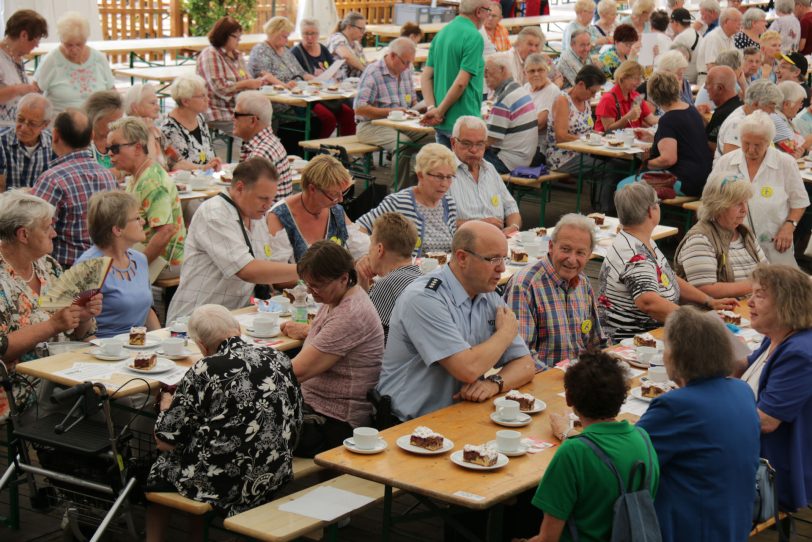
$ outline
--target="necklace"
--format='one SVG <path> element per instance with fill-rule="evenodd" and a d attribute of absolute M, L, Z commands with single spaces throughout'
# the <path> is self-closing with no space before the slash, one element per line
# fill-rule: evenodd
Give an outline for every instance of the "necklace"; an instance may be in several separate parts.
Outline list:
<path fill-rule="evenodd" d="M 145 169 L 151 165 L 151 161 L 149 158 L 145 158 L 141 165 L 137 168 L 133 174 L 133 181 L 137 181 L 140 176 L 140 175 Z"/>
<path fill-rule="evenodd" d="M 316 218 L 319 218 L 321 211 L 314 212 L 307 208 L 305 204 L 304 197 L 302 194 L 300 197 L 300 201 L 301 205 L 305 211 L 311 215 Z"/>
<path fill-rule="evenodd" d="M 2 254 L 2 250 L 0 250 L 0 255 L 3 259 L 9 266 L 14 272 L 16 276 L 22 280 L 27 284 L 31 282 L 35 275 L 36 270 L 33 262 L 30 263 L 31 267 L 31 271 L 28 277 L 24 278 L 20 272 L 14 267 L 6 256 Z"/>

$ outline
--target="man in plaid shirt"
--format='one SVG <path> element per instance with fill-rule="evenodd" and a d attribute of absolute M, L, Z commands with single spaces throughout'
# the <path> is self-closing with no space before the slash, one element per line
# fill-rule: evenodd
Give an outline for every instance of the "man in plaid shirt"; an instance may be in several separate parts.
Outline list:
<path fill-rule="evenodd" d="M 605 341 L 597 312 L 596 301 L 593 290 L 583 270 L 594 248 L 594 221 L 582 215 L 572 213 L 563 216 L 555 227 L 548 253 L 534 264 L 525 267 L 511 279 L 505 293 L 506 302 L 517 316 L 520 334 L 527 344 L 535 361 L 537 371 L 546 369 L 565 359 L 576 359 L 579 353 L 589 348 L 601 346 Z"/>
<path fill-rule="evenodd" d="M 31 187 L 53 158 L 51 133 L 46 128 L 51 119 L 52 109 L 50 101 L 40 94 L 30 93 L 20 99 L 17 106 L 17 116 L 14 130 L 8 130 L 0 136 L 0 190 Z"/>
<path fill-rule="evenodd" d="M 55 228 L 58 234 L 53 243 L 54 247 L 53 257 L 65 268 L 70 267 L 83 252 L 89 248 L 91 244 L 86 221 L 88 202 L 93 193 L 118 189 L 116 181 L 112 174 L 97 163 L 89 147 L 91 139 L 92 128 L 85 113 L 76 109 L 69 109 L 56 116 L 53 129 L 53 149 L 58 158 L 52 162 L 49 169 L 40 176 L 33 188 L 32 193 L 55 206 Z"/>
<path fill-rule="evenodd" d="M 242 139 L 240 162 L 245 162 L 248 158 L 259 157 L 268 159 L 275 167 L 279 175 L 275 202 L 280 200 L 292 194 L 292 173 L 285 148 L 273 132 L 271 124 L 273 108 L 267 97 L 258 91 L 244 91 L 237 96 L 234 115 L 234 135 Z"/>

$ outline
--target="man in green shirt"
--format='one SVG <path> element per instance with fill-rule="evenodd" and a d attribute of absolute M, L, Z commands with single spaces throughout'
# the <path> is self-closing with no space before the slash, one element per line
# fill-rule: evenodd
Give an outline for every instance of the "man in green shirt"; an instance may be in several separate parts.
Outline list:
<path fill-rule="evenodd" d="M 426 65 L 423 70 L 421 78 L 422 90 L 428 109 L 423 119 L 423 124 L 436 127 L 436 141 L 450 148 L 450 135 L 457 118 L 464 115 L 480 116 L 484 81 L 484 62 L 483 58 L 484 42 L 479 30 L 491 12 L 491 0 L 460 0 L 459 15 L 439 32 L 432 41 Z"/>

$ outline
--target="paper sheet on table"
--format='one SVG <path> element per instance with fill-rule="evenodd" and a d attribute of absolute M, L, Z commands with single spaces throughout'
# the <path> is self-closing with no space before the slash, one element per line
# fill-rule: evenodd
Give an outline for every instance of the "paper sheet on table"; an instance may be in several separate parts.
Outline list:
<path fill-rule="evenodd" d="M 627 397 L 626 401 L 622 406 L 620 411 L 621 413 L 626 412 L 638 416 L 642 416 L 646 412 L 648 408 L 650 403 L 631 397 Z"/>
<path fill-rule="evenodd" d="M 657 37 L 655 33 L 648 33 L 644 32 L 642 35 L 642 41 L 640 51 L 638 55 L 638 63 L 644 66 L 652 66 L 654 63 L 654 48 L 657 43 Z"/>
<path fill-rule="evenodd" d="M 109 380 L 112 374 L 116 372 L 119 364 L 109 364 L 91 363 L 75 362 L 72 367 L 53 374 L 82 382 L 90 380 L 90 381 Z"/>
<path fill-rule="evenodd" d="M 325 521 L 331 521 L 373 501 L 371 498 L 347 491 L 331 487 L 320 487 L 303 496 L 280 506 L 281 511 L 290 512 Z"/>
<path fill-rule="evenodd" d="M 338 59 L 332 64 L 321 74 L 313 79 L 312 81 L 321 82 L 326 82 L 334 78 L 335 75 L 341 67 L 345 62 L 345 59 Z"/>

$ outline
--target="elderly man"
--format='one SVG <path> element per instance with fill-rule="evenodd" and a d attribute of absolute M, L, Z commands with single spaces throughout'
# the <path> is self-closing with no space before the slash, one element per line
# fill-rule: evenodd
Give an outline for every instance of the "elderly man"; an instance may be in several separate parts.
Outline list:
<path fill-rule="evenodd" d="M 278 173 L 269 160 L 259 157 L 253 157 L 239 164 L 234 171 L 230 189 L 204 202 L 197 211 L 189 229 L 185 244 L 185 255 L 180 277 L 180 285 L 169 306 L 167 322 L 179 316 L 187 316 L 198 306 L 205 303 L 216 303 L 232 309 L 248 306 L 255 285 L 285 283 L 297 278 L 295 265 L 270 261 L 271 252 L 268 242 L 267 222 L 264 218 L 275 197 Z"/>
<path fill-rule="evenodd" d="M 79 110 L 70 108 L 56 116 L 53 127 L 53 150 L 57 157 L 37 180 L 32 190 L 33 194 L 51 203 L 56 209 L 54 226 L 59 235 L 53 240 L 53 257 L 65 268 L 70 267 L 82 253 L 86 251 L 91 245 L 86 218 L 89 199 L 94 193 L 118 189 L 117 181 L 111 173 L 97 163 L 89 147 L 91 139 L 91 125 L 85 113 Z"/>
<path fill-rule="evenodd" d="M 46 129 L 51 120 L 52 108 L 50 101 L 40 94 L 30 93 L 21 98 L 18 102 L 15 128 L 0 135 L 0 192 L 8 189 L 30 187 L 54 158 L 52 148 L 52 139 L 50 131 Z"/>
<path fill-rule="evenodd" d="M 776 85 L 769 80 L 761 79 L 750 85 L 745 94 L 744 104 L 730 113 L 721 125 L 718 131 L 716 149 L 714 156 L 714 164 L 722 155 L 741 147 L 739 129 L 740 122 L 748 115 L 758 109 L 770 114 L 783 104 L 783 95 L 778 89 Z"/>
<path fill-rule="evenodd" d="M 508 65 L 510 76 L 519 84 L 524 85 L 527 81 L 524 67 L 526 58 L 531 54 L 540 52 L 545 43 L 545 38 L 543 33 L 538 26 L 529 26 L 524 28 L 518 33 L 514 48 L 494 56 L 508 60 Z"/>
<path fill-rule="evenodd" d="M 381 146 L 389 151 L 397 151 L 399 163 L 397 185 L 400 189 L 417 183 L 411 165 L 413 157 L 422 145 L 431 141 L 431 135 L 412 131 L 402 131 L 400 135 L 401 147 L 397 150 L 398 133 L 394 128 L 372 125 L 372 120 L 386 118 L 392 111 L 403 111 L 414 108 L 419 101 L 414 87 L 412 65 L 416 51 L 414 42 L 408 38 L 398 38 L 389 44 L 388 51 L 382 58 L 368 65 L 361 76 L 357 95 L 354 102 L 357 126 L 356 134 L 360 142 Z"/>
<path fill-rule="evenodd" d="M 803 86 L 807 94 L 807 98 L 803 101 L 803 107 L 809 107 L 810 103 L 810 88 L 806 81 L 806 76 L 808 69 L 808 62 L 805 56 L 797 52 L 792 52 L 787 54 L 781 54 L 782 58 L 776 70 L 776 83 L 780 83 L 784 81 L 790 81 L 797 82 Z"/>
<path fill-rule="evenodd" d="M 733 111 L 742 106 L 742 102 L 736 90 L 736 73 L 728 66 L 715 66 L 709 71 L 705 86 L 711 101 L 715 104 L 715 109 L 711 118 L 706 127 L 706 132 L 711 150 L 716 151 L 719 132 L 722 124 Z"/>
<path fill-rule="evenodd" d="M 699 32 L 701 36 L 705 36 L 709 33 L 717 28 L 719 24 L 721 10 L 721 6 L 717 0 L 701 0 L 699 6 L 700 18 L 693 23 L 693 28 Z"/>
<path fill-rule="evenodd" d="M 538 119 L 534 102 L 528 91 L 511 77 L 507 59 L 495 55 L 486 59 L 485 76 L 486 84 L 493 92 L 493 107 L 487 122 L 489 148 L 485 151 L 485 159 L 491 163 L 500 174 L 505 174 L 520 166 L 529 166 L 534 160 L 538 143 Z"/>
<path fill-rule="evenodd" d="M 212 504 L 219 511 L 229 516 L 254 508 L 272 500 L 276 490 L 293 478 L 293 450 L 301 434 L 303 419 L 302 394 L 288 357 L 272 348 L 250 344 L 242 341 L 240 324 L 225 308 L 215 305 L 203 305 L 195 310 L 189 321 L 189 334 L 204 356 L 183 376 L 174 395 L 162 393 L 154 433 L 159 454 L 149 473 L 149 485 L 170 488 L 188 498 Z M 157 505 L 149 505 L 146 540 L 162 540 L 171 510 Z"/>
<path fill-rule="evenodd" d="M 698 45 L 696 52 L 697 80 L 698 84 L 702 85 L 707 75 L 709 64 L 713 63 L 717 57 L 722 51 L 735 48 L 733 37 L 741 28 L 742 15 L 740 11 L 734 8 L 727 8 L 722 13 L 719 19 L 719 26 L 705 35 Z"/>
<path fill-rule="evenodd" d="M 236 97 L 233 134 L 243 140 L 240 156 L 241 162 L 253 157 L 260 157 L 268 159 L 275 167 L 279 177 L 275 201 L 279 201 L 292 194 L 292 173 L 288 160 L 287 152 L 279 139 L 274 133 L 271 125 L 273 109 L 271 104 L 267 97 L 258 91 L 243 91 Z"/>
<path fill-rule="evenodd" d="M 564 359 L 576 359 L 581 352 L 599 346 L 603 340 L 600 322 L 597 315 L 596 297 L 583 269 L 591 256 L 595 242 L 593 221 L 581 214 L 565 214 L 557 224 L 549 244 L 549 252 L 536 263 L 525 267 L 511 279 L 505 293 L 505 300 L 517 317 L 519 324 L 519 333 L 527 344 L 534 359 L 537 370 L 543 370 L 554 365 Z"/>
<path fill-rule="evenodd" d="M 437 142 L 450 148 L 450 136 L 455 122 L 462 115 L 480 115 L 483 91 L 484 73 L 484 62 L 483 58 L 484 40 L 478 30 L 491 11 L 492 0 L 460 0 L 459 15 L 442 29 L 432 40 L 426 65 L 422 71 L 421 82 L 422 90 L 428 109 L 421 122 L 426 125 L 435 127 Z"/>
<path fill-rule="evenodd" d="M 465 116 L 457 120 L 453 129 L 452 148 L 459 162 L 449 192 L 456 202 L 458 221 L 480 220 L 487 222 L 503 230 L 506 235 L 518 231 L 522 225 L 518 206 L 506 187 L 495 167 L 484 159 L 487 142 L 487 125 L 479 117 Z"/>
<path fill-rule="evenodd" d="M 480 33 L 482 34 L 485 41 L 485 48 L 484 52 L 485 56 L 498 52 L 503 52 L 511 49 L 511 45 L 507 28 L 502 25 L 501 21 L 503 17 L 502 7 L 497 1 L 490 5 L 491 11 L 480 29 Z"/>
<path fill-rule="evenodd" d="M 591 46 L 591 38 L 589 34 L 586 30 L 574 30 L 571 36 L 570 48 L 562 52 L 557 64 L 558 70 L 564 78 L 563 88 L 568 88 L 575 85 L 575 79 L 578 73 L 585 65 L 592 64 L 596 64 L 590 56 Z"/>
<path fill-rule="evenodd" d="M 689 54 L 689 65 L 684 76 L 691 82 L 695 82 L 697 78 L 696 57 L 696 53 L 701 37 L 699 33 L 690 25 L 693 19 L 689 11 L 684 8 L 678 8 L 673 10 L 670 16 L 671 23 L 669 28 L 674 34 L 672 46 L 681 46 L 686 48 Z"/>
<path fill-rule="evenodd" d="M 531 380 L 534 374 L 534 364 L 526 345 L 518 335 L 516 317 L 495 291 L 507 260 L 507 241 L 496 227 L 479 221 L 462 225 L 454 236 L 450 263 L 411 283 L 399 297 L 391 317 L 389 334 L 378 389 L 380 394 L 391 396 L 393 415 L 401 420 L 412 419 L 450 405 L 457 400 L 484 401 L 497 394 L 523 385 Z M 491 369 L 498 369 L 497 373 L 484 377 Z"/>

